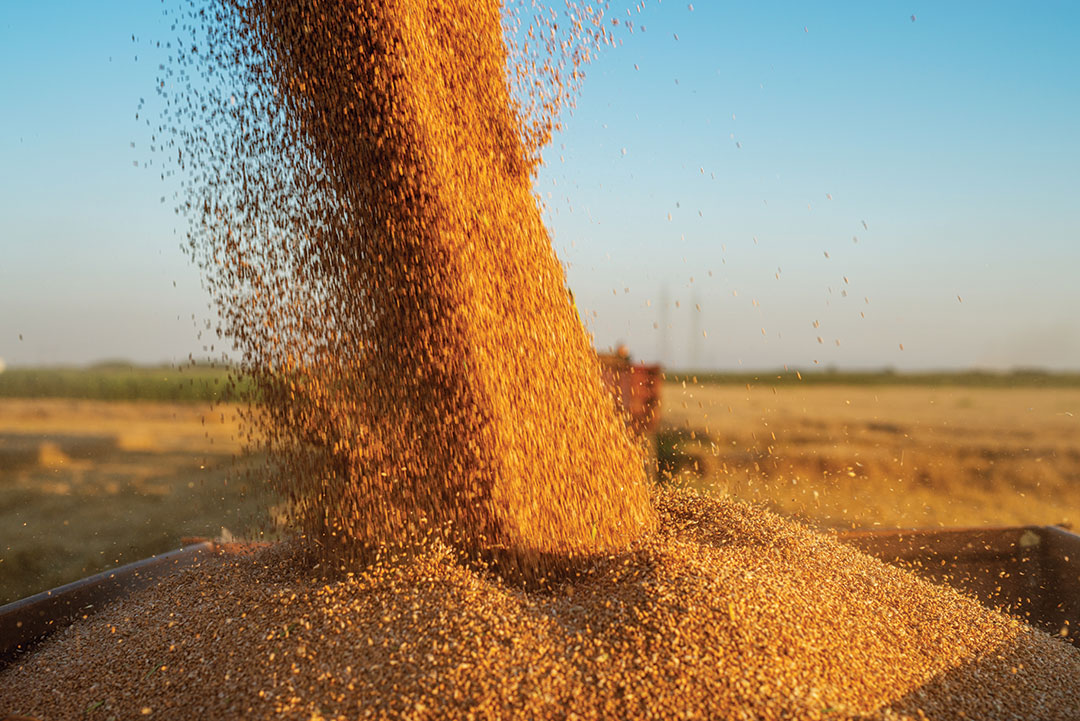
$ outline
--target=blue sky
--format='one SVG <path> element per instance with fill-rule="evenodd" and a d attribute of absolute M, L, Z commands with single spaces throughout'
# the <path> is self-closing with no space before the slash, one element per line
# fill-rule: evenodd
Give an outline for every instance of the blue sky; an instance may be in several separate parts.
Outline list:
<path fill-rule="evenodd" d="M 1011 4 L 990 2 L 694 3 L 648 1 L 619 46 L 591 64 L 578 106 L 546 153 L 537 189 L 547 200 L 551 234 L 599 347 L 625 341 L 635 355 L 679 366 L 738 368 L 836 366 L 918 368 L 1033 365 L 1080 369 L 1080 202 L 1080 72 L 1080 10 L 1072 3 Z M 120 356 L 140 361 L 180 360 L 204 354 L 192 317 L 208 317 L 197 273 L 178 249 L 184 232 L 172 210 L 173 185 L 160 179 L 147 120 L 156 120 L 154 86 L 170 19 L 156 2 L 6 4 L 0 12 L 0 98 L 0 250 L 0 355 L 10 364 L 83 362 Z"/>

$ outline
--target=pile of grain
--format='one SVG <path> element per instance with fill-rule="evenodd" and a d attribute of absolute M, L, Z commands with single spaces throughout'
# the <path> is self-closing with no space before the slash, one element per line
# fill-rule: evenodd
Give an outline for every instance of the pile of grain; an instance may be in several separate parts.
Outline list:
<path fill-rule="evenodd" d="M 623 552 L 598 558 L 574 579 L 547 591 L 526 591 L 461 564 L 436 545 L 406 560 L 389 555 L 353 576 L 331 581 L 303 571 L 277 548 L 253 556 L 213 558 L 60 633 L 51 643 L 0 676 L 5 709 L 47 718 L 171 718 L 257 719 L 448 718 L 892 718 L 905 715 L 943 719 L 1074 719 L 1080 717 L 1080 650 L 943 588 L 931 585 L 772 514 L 736 503 L 673 493 L 656 500 L 662 528 Z"/>
<path fill-rule="evenodd" d="M 547 78 L 534 111 L 522 108 L 512 89 L 501 4 L 493 0 L 261 0 L 250 2 L 224 0 L 206 28 L 210 43 L 186 58 L 212 90 L 188 96 L 184 157 L 199 174 L 192 186 L 193 247 L 225 321 L 221 331 L 243 352 L 243 370 L 258 386 L 257 437 L 266 442 L 278 487 L 288 500 L 292 524 L 318 554 L 341 565 L 372 557 L 381 544 L 418 542 L 435 530 L 464 555 L 498 563 L 508 575 L 535 580 L 582 554 L 615 550 L 653 525 L 643 453 L 620 421 L 545 229 L 531 185 L 539 146 L 552 122 L 563 64 L 575 65 L 580 47 L 606 37 L 593 21 L 571 25 L 569 45 L 532 79 Z M 560 21 L 519 8 L 517 18 L 535 21 L 549 43 Z"/>

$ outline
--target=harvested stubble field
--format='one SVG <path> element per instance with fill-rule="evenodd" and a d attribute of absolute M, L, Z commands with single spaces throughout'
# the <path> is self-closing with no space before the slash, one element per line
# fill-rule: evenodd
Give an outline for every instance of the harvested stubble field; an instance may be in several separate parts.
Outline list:
<path fill-rule="evenodd" d="M 1080 389 L 1072 387 L 995 387 L 879 385 L 815 385 L 787 382 L 771 384 L 765 379 L 750 386 L 666 383 L 662 402 L 661 457 L 669 474 L 692 486 L 768 505 L 772 509 L 822 528 L 921 527 L 1080 523 Z"/>
<path fill-rule="evenodd" d="M 260 523 L 264 501 L 257 488 L 249 488 L 234 471 L 234 457 L 239 451 L 234 408 L 211 408 L 205 403 L 112 402 L 66 399 L 16 399 L 0 400 L 0 604 L 77 579 L 106 568 L 176 548 L 184 536 L 219 536 L 223 527 L 237 533 Z"/>
<path fill-rule="evenodd" d="M 757 503 L 823 528 L 1075 523 L 1080 520 L 1080 389 L 887 386 L 780 386 L 690 385 L 667 383 L 661 391 L 666 468 L 687 485 Z M 26 398 L 0 401 L 0 603 L 14 600 L 106 568 L 177 547 L 183 536 L 218 536 L 223 526 L 236 535 L 263 525 L 265 496 L 229 472 L 240 449 L 233 408 L 193 403 L 117 402 Z"/>

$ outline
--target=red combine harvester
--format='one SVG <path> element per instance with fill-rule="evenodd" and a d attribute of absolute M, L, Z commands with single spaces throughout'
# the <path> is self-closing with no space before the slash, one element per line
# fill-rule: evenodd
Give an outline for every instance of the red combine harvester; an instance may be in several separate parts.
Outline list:
<path fill-rule="evenodd" d="M 611 387 L 632 431 L 639 436 L 656 431 L 659 421 L 660 388 L 662 381 L 662 371 L 660 365 L 633 363 L 626 346 L 619 346 L 614 353 L 598 354 L 602 365 L 605 382 Z"/>

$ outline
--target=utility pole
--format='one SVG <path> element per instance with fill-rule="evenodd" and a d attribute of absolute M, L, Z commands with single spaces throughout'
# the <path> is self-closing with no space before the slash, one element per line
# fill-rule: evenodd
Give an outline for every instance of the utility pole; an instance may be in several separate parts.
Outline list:
<path fill-rule="evenodd" d="M 692 294 L 691 302 L 693 307 L 689 311 L 691 315 L 691 335 L 689 351 L 690 355 L 690 369 L 695 370 L 701 370 L 701 316 L 699 298 L 696 288 Z"/>
<path fill-rule="evenodd" d="M 662 285 L 660 295 L 660 299 L 658 311 L 659 316 L 658 323 L 659 329 L 657 355 L 656 356 L 660 365 L 665 368 L 668 366 L 669 328 L 669 299 L 668 290 L 666 285 Z"/>

